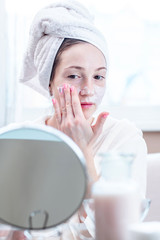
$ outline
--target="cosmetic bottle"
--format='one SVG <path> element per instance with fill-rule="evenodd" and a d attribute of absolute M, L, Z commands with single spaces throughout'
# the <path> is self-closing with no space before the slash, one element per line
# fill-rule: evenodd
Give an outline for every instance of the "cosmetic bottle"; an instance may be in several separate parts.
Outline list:
<path fill-rule="evenodd" d="M 134 160 L 134 155 L 130 154 L 108 153 L 100 153 L 101 163 L 101 178 L 93 185 L 92 192 L 94 201 L 95 211 L 95 230 L 96 240 L 128 240 L 128 230 L 130 225 L 136 223 L 140 221 L 140 196 L 136 182 L 131 178 L 132 164 Z"/>

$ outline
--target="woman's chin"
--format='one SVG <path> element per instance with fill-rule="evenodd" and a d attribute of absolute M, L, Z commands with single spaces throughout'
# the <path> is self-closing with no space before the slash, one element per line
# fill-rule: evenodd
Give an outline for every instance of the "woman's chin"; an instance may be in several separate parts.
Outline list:
<path fill-rule="evenodd" d="M 93 115 L 95 111 L 96 110 L 91 109 L 93 110 L 89 109 L 91 110 L 83 109 L 82 109 L 85 119 L 88 120 L 92 119 Z"/>

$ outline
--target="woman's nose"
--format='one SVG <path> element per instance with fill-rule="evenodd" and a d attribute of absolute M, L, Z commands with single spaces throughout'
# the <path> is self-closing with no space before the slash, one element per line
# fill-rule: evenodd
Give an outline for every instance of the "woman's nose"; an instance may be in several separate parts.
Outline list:
<path fill-rule="evenodd" d="M 86 83 L 88 84 L 83 84 L 85 85 L 81 87 L 80 92 L 81 95 L 92 95 L 90 96 L 94 95 L 94 87 L 92 83 Z"/>

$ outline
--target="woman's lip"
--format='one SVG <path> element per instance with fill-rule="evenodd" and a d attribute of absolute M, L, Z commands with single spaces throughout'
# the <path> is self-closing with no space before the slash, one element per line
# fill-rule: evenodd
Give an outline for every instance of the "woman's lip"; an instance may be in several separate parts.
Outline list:
<path fill-rule="evenodd" d="M 81 107 L 84 108 L 89 108 L 93 106 L 94 104 L 95 103 L 82 102 L 81 103 Z"/>

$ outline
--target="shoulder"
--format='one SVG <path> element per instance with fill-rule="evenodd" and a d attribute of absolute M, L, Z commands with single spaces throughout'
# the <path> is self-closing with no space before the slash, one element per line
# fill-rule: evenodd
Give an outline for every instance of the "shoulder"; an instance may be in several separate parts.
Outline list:
<path fill-rule="evenodd" d="M 14 122 L 4 126 L 0 128 L 0 134 L 2 134 L 7 131 L 8 131 L 21 127 L 27 127 L 37 125 L 45 125 L 45 121 L 50 117 L 49 115 L 45 115 L 45 116 L 38 118 L 34 120 L 29 120 L 21 122 Z"/>
<path fill-rule="evenodd" d="M 17 122 L 9 123 L 9 124 L 4 126 L 0 128 L 0 134 L 2 134 L 8 131 L 10 131 L 14 129 L 17 129 L 21 127 L 25 127 L 30 125 L 32 123 L 30 121 L 26 121 L 24 122 Z"/>
<path fill-rule="evenodd" d="M 106 120 L 105 124 L 104 124 L 102 133 L 98 140 L 99 141 L 101 142 L 101 149 L 104 148 L 107 150 L 111 151 L 113 150 L 134 152 L 141 151 L 141 150 L 146 152 L 146 145 L 144 140 L 142 131 L 132 122 L 126 119 L 119 120 L 109 116 Z"/>
<path fill-rule="evenodd" d="M 106 119 L 106 121 L 103 128 L 103 133 L 114 132 L 116 133 L 116 135 L 124 133 L 122 134 L 125 135 L 132 135 L 134 134 L 142 136 L 142 132 L 141 129 L 140 129 L 136 126 L 134 122 L 132 122 L 127 119 L 121 119 L 121 120 L 114 118 L 110 116 Z"/>
<path fill-rule="evenodd" d="M 38 124 L 45 125 L 46 120 L 50 118 L 52 116 L 50 115 L 45 115 L 43 116 L 38 118 L 33 121 L 34 124 Z"/>
<path fill-rule="evenodd" d="M 96 148 L 96 155 L 95 162 L 97 170 L 98 172 L 99 170 L 99 160 L 98 153 L 101 152 L 110 152 L 114 151 L 120 153 L 133 154 L 135 157 L 134 162 L 132 168 L 132 177 L 138 182 L 140 189 L 140 191 L 143 196 L 145 195 L 146 183 L 146 167 L 147 151 L 147 147 L 145 142 L 143 138 L 143 134 L 141 130 L 132 122 L 126 119 L 119 120 L 111 117 L 109 116 L 106 120 L 101 135 L 97 141 Z"/>

